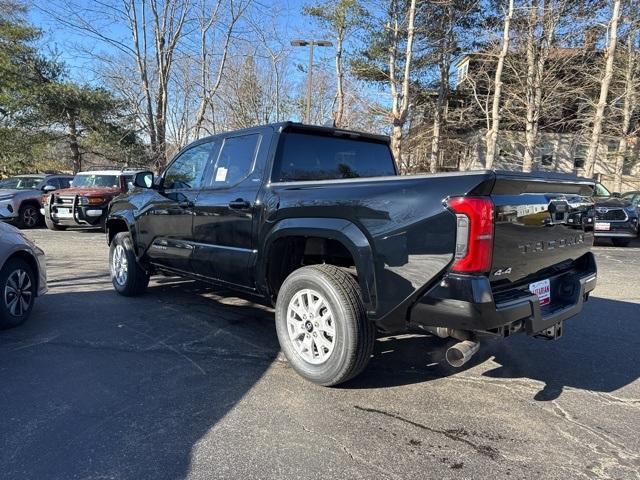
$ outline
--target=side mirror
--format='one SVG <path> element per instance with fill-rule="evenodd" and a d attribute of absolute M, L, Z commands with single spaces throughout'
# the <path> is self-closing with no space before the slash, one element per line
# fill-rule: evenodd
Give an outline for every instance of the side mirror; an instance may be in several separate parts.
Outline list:
<path fill-rule="evenodd" d="M 52 185 L 46 185 L 42 187 L 42 191 L 45 192 L 51 192 L 57 189 L 56 188 L 56 187 Z"/>
<path fill-rule="evenodd" d="M 621 193 L 619 192 L 613 192 L 612 195 L 612 197 L 619 198 L 621 197 Z"/>
<path fill-rule="evenodd" d="M 154 176 L 153 172 L 149 171 L 143 171 L 145 172 L 140 172 L 136 174 L 133 183 L 136 187 L 150 189 L 148 188 L 153 188 L 154 184 Z"/>

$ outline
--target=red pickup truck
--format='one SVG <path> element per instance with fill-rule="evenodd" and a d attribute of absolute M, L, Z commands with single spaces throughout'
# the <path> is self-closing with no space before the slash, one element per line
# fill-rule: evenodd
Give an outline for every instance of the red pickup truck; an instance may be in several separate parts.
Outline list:
<path fill-rule="evenodd" d="M 137 170 L 105 170 L 99 171 L 80 172 L 74 177 L 70 188 L 62 189 L 43 196 L 42 201 L 43 207 L 41 212 L 44 217 L 47 228 L 54 230 L 64 230 L 69 227 L 96 227 L 104 229 L 107 210 L 112 199 L 128 190 L 130 182 L 132 182 Z"/>

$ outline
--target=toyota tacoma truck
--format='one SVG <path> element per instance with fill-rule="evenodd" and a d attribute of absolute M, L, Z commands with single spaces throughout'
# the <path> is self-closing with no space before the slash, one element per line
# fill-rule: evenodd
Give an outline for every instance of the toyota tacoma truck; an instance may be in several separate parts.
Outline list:
<path fill-rule="evenodd" d="M 133 190 L 112 200 L 106 225 L 112 283 L 117 292 L 126 296 L 141 294 L 147 288 L 150 276 L 158 273 L 185 276 L 257 295 L 274 304 L 277 334 L 282 350 L 297 373 L 320 385 L 335 385 L 355 377 L 369 362 L 377 332 L 422 331 L 456 340 L 445 354 L 450 365 L 462 366 L 477 350 L 485 337 L 507 337 L 520 332 L 553 340 L 562 334 L 564 321 L 580 312 L 596 284 L 596 264 L 590 249 L 593 242 L 593 182 L 566 176 L 485 171 L 399 176 L 386 137 L 331 128 L 282 123 L 222 134 L 194 142 L 177 154 L 159 177 L 148 171 L 136 174 Z"/>
<path fill-rule="evenodd" d="M 74 176 L 70 187 L 43 195 L 41 213 L 44 217 L 47 228 L 51 230 L 65 230 L 69 227 L 95 227 L 104 229 L 108 206 L 110 201 L 119 194 L 126 192 L 137 171 L 104 170 L 80 172 Z"/>

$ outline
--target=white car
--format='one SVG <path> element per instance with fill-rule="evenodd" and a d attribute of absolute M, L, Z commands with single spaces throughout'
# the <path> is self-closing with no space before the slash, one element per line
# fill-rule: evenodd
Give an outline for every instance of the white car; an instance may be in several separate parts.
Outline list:
<path fill-rule="evenodd" d="M 44 294 L 47 290 L 47 284 L 44 252 L 15 227 L 0 222 L 0 329 L 15 327 L 26 321 L 32 310 L 36 297 Z"/>

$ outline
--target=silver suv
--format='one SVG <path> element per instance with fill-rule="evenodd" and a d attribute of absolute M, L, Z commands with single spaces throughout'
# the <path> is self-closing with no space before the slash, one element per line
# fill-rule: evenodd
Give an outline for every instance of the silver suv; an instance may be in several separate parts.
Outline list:
<path fill-rule="evenodd" d="M 42 223 L 43 219 L 40 212 L 42 194 L 62 188 L 68 188 L 73 177 L 69 175 L 51 175 L 39 174 L 37 175 L 25 175 L 13 177 L 0 181 L 0 220 L 12 223 L 21 228 L 32 228 Z"/>
<path fill-rule="evenodd" d="M 47 290 L 47 284 L 44 252 L 39 248 L 21 232 L 14 227 L 0 223 L 0 329 L 14 327 L 21 324 L 29 317 L 36 297 L 44 294 Z"/>

